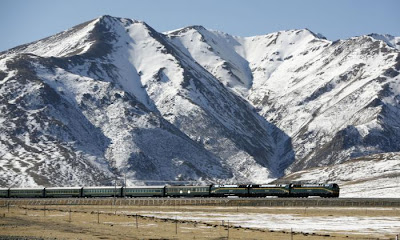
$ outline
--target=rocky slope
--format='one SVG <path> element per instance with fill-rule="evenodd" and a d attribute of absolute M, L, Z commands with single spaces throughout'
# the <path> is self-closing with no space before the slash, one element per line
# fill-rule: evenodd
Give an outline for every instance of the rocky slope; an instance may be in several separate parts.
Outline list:
<path fill-rule="evenodd" d="M 165 33 L 159 33 L 143 22 L 107 16 L 103 16 L 50 37 L 0 53 L 0 171 L 5 177 L 0 179 L 0 186 L 44 186 L 106 184 L 116 177 L 127 175 L 128 180 L 185 180 L 237 182 L 266 182 L 291 172 L 317 166 L 333 165 L 344 162 L 354 157 L 375 153 L 400 151 L 399 137 L 399 87 L 400 54 L 396 46 L 397 38 L 365 36 L 332 42 L 306 29 L 277 32 L 262 36 L 244 38 L 206 29 L 200 26 L 193 26 Z"/>

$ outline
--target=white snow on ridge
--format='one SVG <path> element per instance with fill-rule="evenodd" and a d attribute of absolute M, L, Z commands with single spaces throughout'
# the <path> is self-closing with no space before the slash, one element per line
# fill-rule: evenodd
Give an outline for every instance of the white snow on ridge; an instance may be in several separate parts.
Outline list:
<path fill-rule="evenodd" d="M 82 24 L 68 30 L 62 32 L 55 35 L 20 47 L 16 49 L 11 49 L 10 53 L 13 53 L 15 50 L 19 53 L 29 53 L 44 57 L 64 57 L 70 55 L 76 55 L 84 53 L 90 48 L 93 42 L 89 41 L 88 39 L 90 31 L 92 31 L 99 19 L 96 19 L 90 22 Z"/>
<path fill-rule="evenodd" d="M 169 32 L 167 34 L 173 44 L 178 47 L 181 51 L 190 56 L 203 67 L 212 74 L 225 85 L 239 94 L 245 96 L 252 83 L 252 75 L 247 61 L 235 52 L 235 46 L 240 44 L 232 36 L 216 31 L 210 31 L 200 26 L 192 26 L 190 27 L 184 28 Z"/>

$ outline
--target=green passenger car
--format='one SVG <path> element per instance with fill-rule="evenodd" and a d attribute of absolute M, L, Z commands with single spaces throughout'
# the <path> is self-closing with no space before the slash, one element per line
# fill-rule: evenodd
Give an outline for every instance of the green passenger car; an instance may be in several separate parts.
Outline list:
<path fill-rule="evenodd" d="M 219 197 L 228 196 L 232 196 L 247 197 L 249 194 L 249 185 L 212 185 L 210 191 L 210 195 L 212 196 Z"/>
<path fill-rule="evenodd" d="M 166 186 L 165 189 L 165 196 L 168 197 L 206 197 L 210 195 L 210 186 Z"/>
<path fill-rule="evenodd" d="M 271 185 L 273 184 L 269 184 L 267 185 L 250 185 L 249 188 L 249 196 L 252 197 L 260 197 L 273 196 L 284 197 L 288 197 L 290 192 L 289 185 L 287 184 L 277 184 Z"/>
<path fill-rule="evenodd" d="M 9 189 L 7 188 L 0 188 L 0 198 L 5 198 L 9 197 Z"/>
<path fill-rule="evenodd" d="M 290 194 L 295 197 L 306 197 L 311 196 L 330 197 L 339 197 L 339 186 L 336 184 L 291 184 L 290 187 Z"/>
<path fill-rule="evenodd" d="M 83 187 L 82 192 L 82 197 L 121 197 L 122 195 L 122 188 L 121 186 L 113 187 L 109 186 L 111 187 L 104 186 L 106 187 Z"/>
<path fill-rule="evenodd" d="M 52 188 L 45 188 L 45 196 L 48 197 L 55 197 L 53 198 L 62 197 L 81 197 L 82 191 L 82 187 L 56 187 Z"/>
<path fill-rule="evenodd" d="M 40 198 L 45 197 L 44 192 L 44 188 L 10 188 L 9 192 L 9 196 L 11 197 L 24 198 Z"/>
<path fill-rule="evenodd" d="M 123 196 L 128 197 L 163 197 L 164 195 L 165 187 L 163 186 L 134 186 L 132 187 L 127 187 L 123 188 Z"/>

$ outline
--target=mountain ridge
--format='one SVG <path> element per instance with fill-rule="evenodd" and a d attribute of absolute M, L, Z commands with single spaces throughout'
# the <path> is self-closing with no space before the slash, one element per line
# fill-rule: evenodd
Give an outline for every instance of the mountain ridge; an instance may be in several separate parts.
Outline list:
<path fill-rule="evenodd" d="M 13 102 L 14 95 L 5 94 L 17 77 L 29 82 L 40 92 L 39 99 L 45 99 L 48 93 L 75 111 L 71 112 L 56 105 L 52 117 L 68 130 L 47 131 L 53 127 L 37 130 L 69 146 L 67 152 L 72 155 L 80 150 L 97 149 L 93 152 L 88 151 L 79 158 L 83 165 L 99 164 L 98 172 L 88 175 L 82 182 L 93 184 L 116 175 L 126 174 L 129 179 L 188 179 L 206 181 L 234 181 L 267 182 L 288 173 L 305 168 L 342 163 L 358 154 L 399 151 L 398 130 L 397 84 L 400 62 L 399 52 L 382 41 L 366 35 L 332 43 L 307 29 L 282 31 L 265 35 L 241 38 L 195 25 L 161 34 L 144 22 L 128 19 L 103 16 L 50 37 L 0 53 L 0 94 L 3 98 L 3 115 L 10 114 L 15 107 L 30 116 L 32 112 Z M 30 152 L 26 136 L 33 135 L 32 128 L 18 133 L 4 127 L 5 134 L 0 149 L 0 158 L 8 157 L 7 164 L 2 165 L 0 171 L 10 171 L 2 185 L 8 185 L 17 174 L 20 163 L 30 164 L 22 157 Z M 31 170 L 17 185 L 34 184 L 36 178 L 43 185 L 65 184 L 67 180 L 53 182 L 45 176 L 45 170 L 38 176 Z M 84 138 L 67 126 L 80 126 L 85 129 L 96 129 L 99 141 L 93 148 L 87 142 L 91 134 Z M 54 108 L 52 101 L 43 101 L 41 107 Z M 66 115 L 80 115 L 78 123 Z M 333 115 L 338 125 L 327 125 Z M 18 139 L 18 143 L 6 144 L 8 138 Z M 18 116 L 14 115 L 15 120 L 5 117 L 2 121 L 18 121 Z M 73 165 L 74 157 L 70 157 L 67 166 Z M 38 160 L 44 170 L 49 165 Z M 338 109 L 345 109 L 347 114 L 339 114 Z M 15 149 L 26 149 L 20 155 Z M 75 184 L 80 183 L 80 177 L 75 177 Z M 37 121 L 50 114 L 45 112 Z M 73 141 L 61 136 L 73 136 Z M 384 140 L 388 135 L 391 144 Z M 50 127 L 53 120 L 47 123 Z"/>

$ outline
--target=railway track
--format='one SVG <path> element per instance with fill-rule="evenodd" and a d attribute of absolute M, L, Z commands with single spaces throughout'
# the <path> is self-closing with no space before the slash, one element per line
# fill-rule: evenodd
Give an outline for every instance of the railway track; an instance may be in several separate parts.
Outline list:
<path fill-rule="evenodd" d="M 273 207 L 400 207 L 400 198 L 49 198 L 14 198 L 12 199 L 0 199 L 0 206 L 17 205 L 104 205 L 127 206 L 250 206 Z"/>

